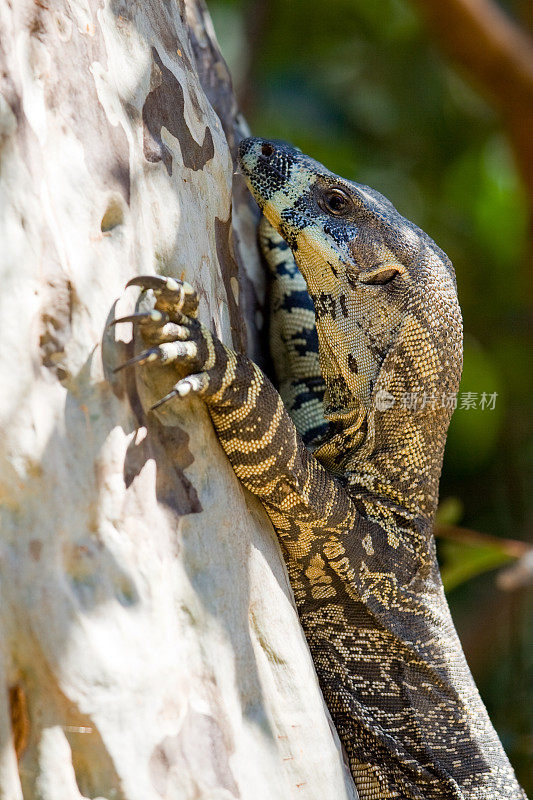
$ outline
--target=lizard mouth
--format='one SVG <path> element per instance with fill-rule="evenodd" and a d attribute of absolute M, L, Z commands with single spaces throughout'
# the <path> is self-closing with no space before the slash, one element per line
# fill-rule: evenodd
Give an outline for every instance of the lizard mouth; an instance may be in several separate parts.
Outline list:
<path fill-rule="evenodd" d="M 257 138 L 248 138 L 241 141 L 239 147 L 238 158 L 239 166 L 254 197 L 261 208 L 277 192 L 283 190 L 287 185 L 289 180 L 293 161 L 288 153 L 274 143 L 269 141 Z"/>

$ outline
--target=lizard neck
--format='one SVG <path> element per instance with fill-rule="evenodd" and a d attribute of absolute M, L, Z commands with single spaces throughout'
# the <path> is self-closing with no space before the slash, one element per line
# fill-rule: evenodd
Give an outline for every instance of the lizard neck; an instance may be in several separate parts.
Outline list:
<path fill-rule="evenodd" d="M 437 506 L 439 481 L 446 437 L 460 377 L 460 369 L 449 369 L 450 363 L 459 364 L 462 345 L 460 332 L 453 338 L 444 324 L 441 330 L 421 325 L 413 308 L 375 302 L 369 315 L 366 297 L 360 298 L 356 292 L 344 293 L 341 286 L 331 285 L 328 292 L 310 293 L 314 301 L 321 369 L 327 388 L 324 400 L 324 414 L 334 429 L 326 442 L 314 454 L 328 470 L 342 479 L 354 500 L 362 504 L 366 516 L 385 525 L 384 514 L 388 521 L 386 526 L 397 527 L 397 515 L 431 522 Z"/>
<path fill-rule="evenodd" d="M 345 416 L 338 414 L 332 419 L 334 433 L 314 454 L 327 470 L 340 478 L 364 515 L 386 527 L 397 528 L 399 516 L 409 520 L 425 520 L 428 524 L 432 524 L 438 501 L 438 488 L 442 465 L 445 441 L 451 413 L 449 409 L 436 407 L 415 412 L 395 399 L 399 406 L 380 411 L 366 408 L 361 404 Z M 428 392 L 426 402 L 435 402 Z"/>
<path fill-rule="evenodd" d="M 368 518 L 382 522 L 384 513 L 387 518 L 394 512 L 410 519 L 422 519 L 432 523 L 438 500 L 438 487 L 443 458 L 445 439 L 450 417 L 450 411 L 437 408 L 416 413 L 406 408 L 382 411 L 367 410 L 361 406 L 358 414 L 353 413 L 348 417 L 334 419 L 334 435 L 315 452 L 315 457 L 332 473 L 341 478 L 354 501 L 360 501 Z"/>

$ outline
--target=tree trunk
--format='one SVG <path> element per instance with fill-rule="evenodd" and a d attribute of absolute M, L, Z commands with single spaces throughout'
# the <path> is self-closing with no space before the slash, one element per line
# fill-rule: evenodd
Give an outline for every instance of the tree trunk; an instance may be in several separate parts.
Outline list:
<path fill-rule="evenodd" d="M 199 2 L 109 0 L 0 0 L 0 202 L 2 367 L 0 481 L 3 504 L 0 567 L 0 800 L 72 800 L 84 797 L 112 800 L 224 800 L 232 798 L 355 798 L 323 703 L 274 534 L 261 507 L 238 483 L 216 439 L 204 407 L 197 401 L 175 402 L 158 414 L 145 411 L 169 386 L 151 367 L 114 376 L 111 369 L 131 355 L 131 325 L 105 329 L 110 320 L 135 308 L 136 290 L 122 291 L 127 280 L 136 274 L 157 273 L 186 277 L 201 293 L 200 318 L 233 346 L 258 356 L 254 318 L 263 283 L 255 246 L 255 214 L 240 183 L 234 193 L 233 226 L 231 216 L 233 168 L 231 153 L 239 136 L 239 120 L 227 72 L 203 6 Z"/>

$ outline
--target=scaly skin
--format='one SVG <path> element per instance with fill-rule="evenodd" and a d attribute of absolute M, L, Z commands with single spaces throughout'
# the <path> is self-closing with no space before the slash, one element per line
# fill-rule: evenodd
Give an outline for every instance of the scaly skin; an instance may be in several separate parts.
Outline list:
<path fill-rule="evenodd" d="M 152 276 L 132 281 L 156 292 L 155 312 L 126 318 L 138 324 L 149 349 L 127 363 L 139 365 L 155 360 L 177 369 L 180 377 L 171 393 L 156 404 L 195 393 L 205 401 L 221 444 L 241 482 L 260 498 L 279 536 L 303 626 L 325 698 L 345 748 L 360 800 L 410 799 L 425 800 L 521 800 L 525 798 L 479 697 L 453 626 L 438 571 L 432 530 L 444 444 L 462 363 L 462 330 L 453 267 L 445 255 L 424 232 L 400 216 L 387 199 L 372 189 L 342 179 L 290 146 L 249 138 L 240 147 L 241 169 L 265 217 L 259 237 L 272 275 L 271 344 L 281 396 L 253 361 L 228 349 L 196 319 L 197 298 L 191 285 Z M 416 394 L 424 406 L 414 410 L 403 400 Z"/>

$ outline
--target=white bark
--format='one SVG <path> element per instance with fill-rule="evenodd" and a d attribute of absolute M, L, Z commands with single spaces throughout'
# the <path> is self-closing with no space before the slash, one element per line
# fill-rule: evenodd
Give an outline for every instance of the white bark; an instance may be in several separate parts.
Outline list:
<path fill-rule="evenodd" d="M 0 104 L 1 418 L 0 487 L 2 506 L 0 549 L 0 800 L 72 800 L 82 797 L 128 800 L 184 800 L 354 798 L 322 701 L 274 533 L 259 505 L 242 489 L 218 444 L 204 408 L 199 402 L 175 403 L 158 416 L 142 411 L 168 387 L 168 377 L 112 376 L 112 369 L 131 353 L 129 326 L 106 331 L 108 320 L 135 307 L 135 289 L 123 294 L 124 282 L 137 273 L 182 274 L 201 291 L 200 318 L 236 347 L 244 346 L 247 321 L 249 351 L 255 354 L 253 332 L 254 294 L 261 295 L 261 276 L 253 236 L 254 217 L 241 185 L 234 194 L 235 262 L 230 241 L 233 167 L 230 154 L 238 123 L 229 80 L 204 10 L 194 2 L 109 0 L 0 0 Z"/>

